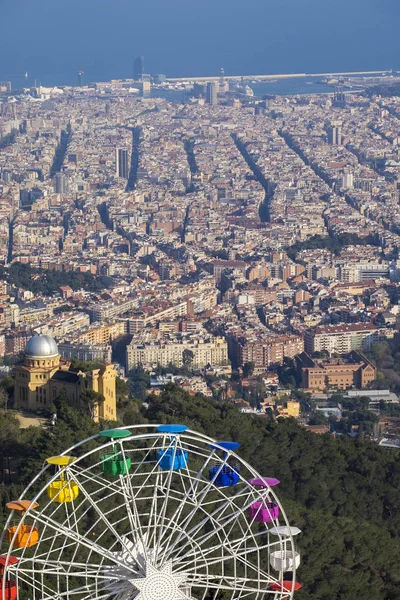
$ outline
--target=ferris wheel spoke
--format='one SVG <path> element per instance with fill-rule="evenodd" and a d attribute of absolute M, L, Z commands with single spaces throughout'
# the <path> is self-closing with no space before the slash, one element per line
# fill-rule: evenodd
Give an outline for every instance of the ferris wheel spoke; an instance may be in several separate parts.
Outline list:
<path fill-rule="evenodd" d="M 163 496 L 159 503 L 159 509 L 155 515 L 155 522 L 153 530 L 152 543 L 155 554 L 159 552 L 161 547 L 159 530 L 162 533 L 164 529 L 166 514 L 170 499 L 170 493 L 177 451 L 182 451 L 181 447 L 178 448 L 178 440 L 176 436 L 168 445 L 168 449 L 173 449 L 171 460 L 170 468 L 165 471 L 166 475 L 165 478 L 166 482 L 162 487 Z M 164 435 L 163 445 L 166 446 L 167 437 Z"/>
<path fill-rule="evenodd" d="M 75 596 L 79 596 L 79 600 L 99 600 L 109 598 L 109 594 L 105 589 L 104 592 L 101 589 L 100 591 L 97 582 L 83 586 L 76 588 L 71 588 L 63 592 L 59 592 L 56 598 L 57 600 L 64 599 L 69 599 Z M 48 598 L 50 598 L 54 599 L 54 596 Z"/>
<path fill-rule="evenodd" d="M 17 580 L 19 584 L 21 581 L 26 584 L 32 589 L 34 597 L 36 598 L 36 592 L 38 592 L 40 596 L 40 600 L 52 597 L 51 595 L 47 596 L 47 593 L 54 595 L 54 591 L 44 583 L 39 583 L 38 579 L 35 577 L 35 573 L 34 569 L 28 578 L 24 572 L 17 573 Z M 46 596 L 43 595 L 46 594 Z"/>
<path fill-rule="evenodd" d="M 201 521 L 197 523 L 190 530 L 189 526 L 192 519 L 198 516 L 198 512 L 204 505 L 202 501 L 204 495 L 199 499 L 197 501 L 187 516 L 182 520 L 181 527 L 182 532 L 185 531 L 187 535 L 193 535 L 197 533 L 197 531 L 202 529 L 209 520 L 212 523 L 218 519 L 222 518 L 225 511 L 227 511 L 232 505 L 232 501 L 240 498 L 243 493 L 239 492 L 234 496 L 230 497 L 226 495 L 222 488 L 219 488 L 220 498 L 220 504 L 210 513 L 204 511 L 205 516 Z M 170 546 L 170 554 L 174 549 L 174 548 L 183 538 L 186 534 L 182 533 Z M 211 482 L 207 482 L 207 490 L 212 489 Z M 245 495 L 246 499 L 248 496 L 248 491 Z"/>
<path fill-rule="evenodd" d="M 141 461 L 137 463 L 133 463 L 136 465 L 136 468 L 132 469 L 131 474 L 133 476 L 138 475 L 142 475 L 141 470 L 143 463 L 150 464 L 151 462 L 151 457 L 155 449 L 158 445 L 159 441 L 158 435 L 151 439 L 151 443 L 148 448 L 145 448 L 145 454 Z M 144 450 L 142 448 L 138 450 L 140 452 Z"/>
<path fill-rule="evenodd" d="M 99 521 L 103 523 L 109 532 L 113 534 L 115 540 L 119 542 L 122 548 L 126 551 L 130 553 L 130 549 L 127 545 L 126 539 L 118 533 L 113 524 L 107 517 L 104 512 L 100 509 L 98 504 L 93 499 L 90 494 L 87 493 L 85 488 L 82 484 L 79 488 L 82 492 L 86 499 L 88 503 L 95 511 L 99 517 Z M 130 504 L 126 497 L 123 490 L 121 490 L 122 494 L 122 497 L 125 497 L 125 502 L 124 507 L 128 512 L 130 509 Z M 137 564 L 140 569 L 140 563 L 137 563 Z M 123 480 L 121 476 L 120 481 Z"/>
<path fill-rule="evenodd" d="M 125 500 L 125 507 L 128 515 L 131 528 L 131 533 L 135 533 L 136 544 L 139 540 L 141 547 L 146 557 L 146 538 L 145 533 L 143 533 L 142 523 L 136 501 L 136 499 L 131 480 L 128 476 L 126 480 L 122 477 L 120 477 L 121 485 Z M 142 565 L 136 558 L 136 563 L 140 569 Z"/>
<path fill-rule="evenodd" d="M 197 535 L 204 528 L 205 524 L 209 522 L 212 524 L 213 528 L 211 532 L 207 532 L 199 537 L 195 537 L 199 545 L 205 543 L 217 533 L 221 532 L 226 528 L 228 524 L 235 523 L 243 513 L 243 509 L 235 506 L 232 500 L 236 498 L 234 495 L 232 498 L 228 498 L 226 502 L 214 511 L 210 513 L 202 520 L 191 528 L 186 531 L 187 538 Z M 181 552 L 190 544 L 186 541 L 178 550 L 176 554 L 174 554 L 175 558 L 181 556 Z M 180 540 L 178 539 L 171 544 L 169 555 L 174 552 L 176 547 Z M 229 509 L 231 507 L 231 512 L 223 519 L 223 513 Z M 246 496 L 248 499 L 248 494 Z"/>
<path fill-rule="evenodd" d="M 124 566 L 124 563 L 111 551 L 98 544 L 93 540 L 90 540 L 83 536 L 78 532 L 64 527 L 49 517 L 45 515 L 44 516 L 39 513 L 36 517 L 37 522 L 53 530 L 56 537 L 64 536 L 81 545 L 87 549 L 93 551 L 105 559 L 109 560 L 118 565 Z"/>
<path fill-rule="evenodd" d="M 156 526 L 157 522 L 158 503 L 158 497 L 160 484 L 160 480 L 162 476 L 158 468 L 155 474 L 155 481 L 153 490 L 153 494 L 151 503 L 146 534 L 146 538 L 149 545 L 152 536 L 152 532 Z"/>
<path fill-rule="evenodd" d="M 156 438 L 148 449 L 141 463 L 137 465 L 136 469 L 128 476 L 125 491 L 125 496 L 128 506 L 132 504 L 135 517 L 135 524 L 132 525 L 132 529 L 139 531 L 141 546 L 145 556 L 152 543 L 152 536 L 157 524 L 158 502 L 161 476 L 158 462 L 154 462 L 152 469 L 146 473 L 144 479 L 138 489 L 134 488 L 133 484 L 134 478 L 138 475 L 142 476 L 139 469 L 144 460 L 147 464 L 152 464 L 149 460 L 154 450 L 158 445 L 158 438 Z M 143 528 L 137 503 L 145 501 L 146 497 L 141 496 L 141 493 L 149 487 L 151 490 L 151 497 L 150 512 L 148 516 L 148 526 Z M 154 476 L 157 478 L 155 484 L 151 481 Z"/>
<path fill-rule="evenodd" d="M 237 577 L 230 577 L 226 576 L 222 577 L 210 575 L 199 578 L 195 581 L 188 583 L 196 588 L 205 588 L 208 590 L 218 589 L 230 590 L 234 589 L 251 593 L 266 593 L 270 592 L 275 595 L 277 592 L 267 589 L 267 586 L 272 583 L 276 583 L 278 581 L 270 577 L 268 580 L 262 581 L 255 579 L 248 579 Z"/>
<path fill-rule="evenodd" d="M 43 570 L 47 568 L 49 574 L 53 574 L 54 569 L 57 571 L 65 573 L 74 572 L 78 572 L 84 568 L 87 572 L 96 573 L 96 576 L 104 576 L 98 574 L 102 572 L 104 564 L 103 563 L 77 562 L 53 558 L 50 559 L 45 557 L 43 558 L 33 557 L 35 558 L 23 558 L 18 561 L 18 567 L 12 566 L 9 568 L 10 572 L 17 570 L 20 572 L 33 570 L 29 567 L 30 563 L 36 572 L 38 564 Z"/>
<path fill-rule="evenodd" d="M 180 559 L 178 571 L 184 571 L 185 573 L 202 566 L 209 566 L 214 563 L 222 563 L 226 561 L 237 560 L 247 561 L 247 556 L 255 553 L 259 553 L 270 548 L 270 544 L 252 546 L 248 547 L 247 544 L 242 542 L 242 548 L 239 545 L 233 546 L 228 542 L 222 543 L 220 542 L 213 546 L 209 546 L 205 549 L 199 550 L 184 559 Z M 224 557 L 218 554 L 222 549 L 225 553 Z M 199 558 L 199 557 L 203 559 L 203 564 Z"/>
<path fill-rule="evenodd" d="M 238 558 L 244 557 L 255 552 L 266 550 L 274 546 L 268 543 L 260 545 L 240 548 L 240 545 L 243 544 L 243 540 L 239 540 L 237 545 L 231 543 L 223 544 L 226 550 L 232 553 L 232 554 L 222 558 L 218 557 L 218 561 L 230 560 L 233 558 L 231 557 Z M 208 561 L 208 557 L 213 557 L 217 549 L 221 547 L 221 543 L 220 545 L 213 546 L 203 550 L 199 550 L 189 553 L 179 560 L 179 567 L 178 569 L 186 572 L 191 570 L 190 564 L 196 565 L 191 568 L 197 568 L 201 563 L 197 562 L 199 557 L 205 557 Z"/>
<path fill-rule="evenodd" d="M 238 567 L 243 567 L 247 569 L 254 570 L 254 565 L 249 561 L 245 555 L 231 554 L 225 554 L 225 556 L 212 557 L 205 561 L 204 562 L 198 561 L 194 567 L 184 569 L 184 572 L 190 574 L 192 570 L 198 571 L 204 568 L 208 569 L 214 565 L 219 566 L 226 564 L 233 563 L 236 569 Z M 258 576 L 270 580 L 269 574 L 264 571 L 258 566 L 257 571 Z M 189 576 L 188 579 L 189 582 Z"/>
<path fill-rule="evenodd" d="M 18 572 L 18 578 L 40 593 L 40 600 L 52 600 L 62 598 L 69 598 L 75 595 L 80 595 L 79 600 L 84 600 L 105 598 L 109 597 L 109 592 L 105 591 L 99 595 L 99 578 L 100 580 L 100 588 L 105 589 L 106 579 L 101 579 L 92 574 L 88 575 L 79 572 L 69 573 L 65 571 L 46 571 L 46 569 L 33 569 L 30 571 L 23 569 Z M 67 590 L 60 592 L 55 595 L 54 591 L 49 585 L 49 580 L 53 577 L 63 577 L 66 583 Z M 69 585 L 69 577 L 85 578 L 85 584 L 78 587 Z M 44 583 L 43 576 L 45 576 L 48 583 Z M 89 575 L 93 581 L 88 582 Z M 89 595 L 82 596 L 86 591 Z M 38 584 L 38 577 L 40 582 Z"/>
<path fill-rule="evenodd" d="M 176 532 L 179 531 L 179 537 L 185 524 L 186 518 L 182 517 L 182 513 L 188 505 L 192 506 L 191 513 L 195 514 L 194 508 L 196 505 L 193 497 L 194 493 L 189 469 L 185 466 L 185 477 L 180 469 L 177 474 L 182 485 L 183 493 L 180 498 L 176 498 L 177 507 L 173 513 L 168 518 L 168 526 L 161 530 L 159 538 L 159 547 L 164 548 L 159 555 L 160 560 L 164 559 L 168 548 L 176 535 Z M 170 494 L 170 498 L 174 495 Z"/>

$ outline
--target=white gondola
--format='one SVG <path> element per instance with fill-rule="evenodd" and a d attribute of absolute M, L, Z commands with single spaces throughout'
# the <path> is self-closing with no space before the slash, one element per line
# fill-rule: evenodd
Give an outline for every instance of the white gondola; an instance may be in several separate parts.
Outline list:
<path fill-rule="evenodd" d="M 272 528 L 267 531 L 271 534 L 276 535 L 283 537 L 288 536 L 286 537 L 295 536 L 301 533 L 300 529 L 296 527 L 286 526 L 276 526 Z"/>
<path fill-rule="evenodd" d="M 292 571 L 298 568 L 300 564 L 300 553 L 296 547 L 294 552 L 290 549 L 277 550 L 270 553 L 270 564 L 273 569 L 277 571 L 282 572 Z"/>

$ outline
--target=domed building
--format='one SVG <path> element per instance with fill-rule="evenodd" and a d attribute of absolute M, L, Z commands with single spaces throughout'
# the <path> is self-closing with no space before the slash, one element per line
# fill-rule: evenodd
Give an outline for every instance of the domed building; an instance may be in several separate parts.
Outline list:
<path fill-rule="evenodd" d="M 99 419 L 116 420 L 116 372 L 113 365 L 105 365 L 101 368 L 85 372 L 71 369 L 71 363 L 61 358 L 55 340 L 48 335 L 33 335 L 26 345 L 23 362 L 14 367 L 15 379 L 15 408 L 19 409 L 34 410 L 49 408 L 57 397 L 61 395 L 65 397 L 72 406 L 80 407 L 81 403 L 81 394 L 83 390 L 92 390 L 98 392 L 104 396 L 104 401 L 95 406 L 93 417 L 97 422 Z"/>

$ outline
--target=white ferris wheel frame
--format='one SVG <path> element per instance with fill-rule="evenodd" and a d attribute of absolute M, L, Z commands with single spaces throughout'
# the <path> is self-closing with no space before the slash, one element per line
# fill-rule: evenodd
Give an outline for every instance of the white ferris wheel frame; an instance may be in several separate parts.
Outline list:
<path fill-rule="evenodd" d="M 283 572 L 272 572 L 269 560 L 267 572 L 261 568 L 261 554 L 273 551 L 282 557 L 298 555 L 291 528 L 281 504 L 272 488 L 267 484 L 260 490 L 249 483 L 249 477 L 256 479 L 263 478 L 251 465 L 207 435 L 188 429 L 180 433 L 159 432 L 161 425 L 142 424 L 117 428 L 132 433 L 121 439 L 107 440 L 96 434 L 68 448 L 59 456 L 77 456 L 76 460 L 62 469 L 68 481 L 78 483 L 80 498 L 77 503 L 55 505 L 46 497 L 46 488 L 60 476 L 61 470 L 46 480 L 30 501 L 41 506 L 26 511 L 19 523 L 32 522 L 42 532 L 33 557 L 25 557 L 26 549 L 15 548 L 17 530 L 8 544 L 7 533 L 15 518 L 14 511 L 10 514 L 0 539 L 0 549 L 5 548 L 6 566 L 0 598 L 5 598 L 5 576 L 15 579 L 17 585 L 27 585 L 32 591 L 17 600 L 135 600 L 154 600 L 150 593 L 140 592 L 140 585 L 149 580 L 148 570 L 157 566 L 159 581 L 172 584 L 171 600 L 194 598 L 200 600 L 217 599 L 222 591 L 224 600 L 288 600 L 293 598 L 296 581 L 296 563 L 290 568 L 292 585 L 276 591 L 268 588 L 268 584 L 279 583 L 283 578 Z M 132 470 L 111 481 L 93 471 L 102 461 L 84 466 L 95 454 L 117 447 L 124 460 L 135 452 L 142 453 L 144 449 L 123 449 L 130 442 L 148 442 L 149 446 L 145 448 L 146 458 L 132 464 Z M 190 457 L 204 459 L 200 469 L 191 471 L 187 464 L 182 470 L 160 469 L 159 461 L 148 458 L 154 451 L 172 446 L 174 461 L 177 450 L 187 451 Z M 215 464 L 226 465 L 230 461 L 240 465 L 238 492 L 231 494 L 232 488 L 217 487 L 214 480 L 207 479 L 209 467 Z M 279 508 L 279 517 L 254 532 L 251 528 L 256 521 L 247 514 L 251 504 L 261 500 L 275 503 Z M 100 502 L 116 497 L 122 498 L 124 511 L 120 520 L 115 521 L 114 508 L 106 515 L 86 488 L 98 484 L 107 495 L 101 497 Z M 29 492 L 52 468 L 46 463 L 25 490 L 22 498 L 29 498 Z M 80 519 L 86 518 L 90 509 L 97 517 L 92 528 L 82 535 Z M 134 593 L 126 591 L 121 582 L 132 569 L 135 573 Z M 118 531 L 119 524 L 127 520 L 136 540 L 134 548 L 132 541 Z M 221 502 L 209 513 L 215 501 L 206 501 L 210 491 L 219 493 Z M 69 578 L 81 578 L 86 583 L 80 588 L 69 588 Z M 151 501 L 150 512 L 139 514 L 137 503 Z M 88 561 L 74 562 L 78 549 L 85 549 Z M 76 452 L 95 439 L 103 445 L 90 448 L 80 454 Z M 100 544 L 111 533 L 116 540 L 110 549 Z M 57 590 L 51 589 L 45 581 L 47 577 L 57 578 Z M 177 504 L 171 519 L 165 515 L 170 501 Z M 234 561 L 234 575 L 226 574 L 224 565 Z M 107 527 L 98 538 L 93 528 L 100 523 Z M 139 495 L 150 488 L 150 478 L 154 481 L 152 497 Z M 243 537 L 229 538 L 236 526 L 242 530 Z M 146 479 L 135 491 L 134 476 Z M 184 492 L 175 491 L 173 482 L 181 481 Z M 146 463 L 155 465 L 149 472 L 139 471 Z M 190 527 L 191 520 L 200 512 L 201 520 Z M 212 575 L 210 567 L 221 569 L 222 575 Z M 13 554 L 20 559 L 18 563 L 8 565 Z M 41 544 L 49 546 L 49 550 L 40 554 Z M 164 502 L 159 502 L 159 490 L 165 494 Z M 101 562 L 89 562 L 97 555 L 101 557 Z M 208 533 L 203 531 L 206 525 L 211 529 Z M 62 547 L 55 547 L 63 538 Z M 50 557 L 59 552 L 57 560 Z M 143 525 L 143 515 L 149 523 Z M 237 573 L 236 561 L 242 574 Z M 27 562 L 31 568 L 22 568 Z M 191 596 L 192 587 L 197 591 Z"/>

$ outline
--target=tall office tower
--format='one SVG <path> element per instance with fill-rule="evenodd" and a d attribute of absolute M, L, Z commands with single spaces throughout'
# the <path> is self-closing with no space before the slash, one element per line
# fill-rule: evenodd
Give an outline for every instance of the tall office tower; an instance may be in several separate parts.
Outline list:
<path fill-rule="evenodd" d="M 134 63 L 133 73 L 133 77 L 135 81 L 141 81 L 143 77 L 144 69 L 144 57 L 142 56 L 138 56 L 140 57 L 135 58 Z"/>
<path fill-rule="evenodd" d="M 117 177 L 128 179 L 129 174 L 128 157 L 128 148 L 116 148 L 116 173 Z"/>
<path fill-rule="evenodd" d="M 354 186 L 354 177 L 352 172 L 349 169 L 345 170 L 343 175 L 342 178 L 342 188 L 347 189 L 352 189 Z"/>
<path fill-rule="evenodd" d="M 206 94 L 206 102 L 211 105 L 216 106 L 218 101 L 217 98 L 218 90 L 217 83 L 213 82 L 209 82 L 207 85 Z"/>
<path fill-rule="evenodd" d="M 328 143 L 331 145 L 341 145 L 342 141 L 342 124 L 338 122 L 333 122 L 331 126 L 329 127 L 328 132 Z"/>
<path fill-rule="evenodd" d="M 63 173 L 57 173 L 55 176 L 54 185 L 54 189 L 55 193 L 62 194 L 67 193 L 68 189 L 68 184 L 66 175 Z"/>

